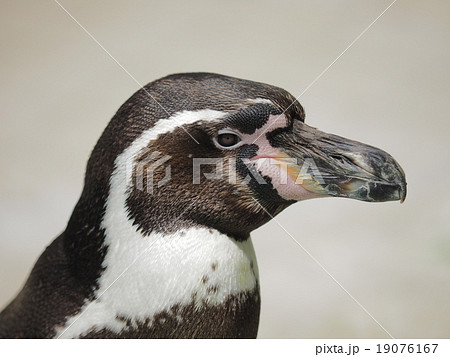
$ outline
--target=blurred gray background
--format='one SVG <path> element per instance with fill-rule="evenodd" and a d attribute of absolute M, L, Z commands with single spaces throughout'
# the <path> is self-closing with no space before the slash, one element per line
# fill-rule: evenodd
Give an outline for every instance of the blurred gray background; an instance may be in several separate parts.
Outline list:
<path fill-rule="evenodd" d="M 399 0 L 299 99 L 307 111 L 307 123 L 320 129 L 377 146 L 391 153 L 402 165 L 407 175 L 409 195 L 402 206 L 396 202 L 373 204 L 341 199 L 312 200 L 296 204 L 278 216 L 278 220 L 387 331 L 397 338 L 450 338 L 450 260 L 449 127 L 450 1 Z M 1 157 L 0 196 L 0 306 L 4 306 L 18 291 L 40 253 L 63 230 L 81 191 L 85 166 L 91 150 L 109 120 L 122 103 L 140 87 L 54 2 L 50 1 L 1 1 L 0 132 Z M 77 1 L 61 0 L 62 5 L 143 85 L 166 74 L 189 71 L 210 71 L 277 85 L 298 96 L 392 1 L 335 0 L 331 1 Z M 259 262 L 262 293 L 261 338 L 384 338 L 388 336 L 361 307 L 346 294 L 285 232 L 278 224 L 272 221 L 254 232 L 253 238 Z"/>

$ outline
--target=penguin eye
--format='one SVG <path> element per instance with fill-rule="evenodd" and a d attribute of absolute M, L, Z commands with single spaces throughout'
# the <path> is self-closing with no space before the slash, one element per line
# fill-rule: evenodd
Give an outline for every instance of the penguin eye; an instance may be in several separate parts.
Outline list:
<path fill-rule="evenodd" d="M 236 134 L 232 132 L 224 132 L 220 133 L 219 131 L 219 135 L 215 138 L 217 140 L 215 140 L 218 145 L 219 146 L 223 148 L 230 148 L 236 146 L 241 140 L 241 138 Z"/>

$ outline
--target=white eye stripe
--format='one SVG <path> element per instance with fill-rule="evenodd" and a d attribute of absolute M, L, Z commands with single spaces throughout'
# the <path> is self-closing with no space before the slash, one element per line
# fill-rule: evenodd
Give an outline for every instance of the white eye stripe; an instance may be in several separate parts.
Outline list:
<path fill-rule="evenodd" d="M 163 311 L 169 311 L 174 304 L 187 305 L 192 302 L 191 297 L 196 295 L 196 304 L 201 307 L 205 300 L 210 305 L 215 306 L 224 302 L 228 296 L 253 290 L 257 286 L 258 274 L 253 247 L 250 239 L 244 242 L 234 242 L 226 235 L 200 227 L 186 228 L 182 237 L 178 232 L 172 234 L 152 233 L 148 237 L 144 237 L 133 220 L 128 216 L 126 204 L 132 179 L 136 155 L 160 135 L 172 132 L 183 125 L 187 125 L 202 121 L 219 122 L 227 113 L 209 110 L 176 112 L 171 118 L 159 119 L 152 128 L 145 131 L 116 158 L 114 171 L 110 179 L 110 187 L 105 209 L 105 214 L 101 224 L 106 233 L 104 245 L 109 248 L 103 262 L 104 271 L 98 281 L 98 289 L 94 291 L 95 300 L 86 300 L 80 310 L 67 318 L 65 324 L 54 327 L 56 335 L 67 338 L 78 337 L 94 329 L 105 328 L 117 333 L 128 328 L 124 322 L 117 319 L 117 315 L 125 315 L 135 323 L 150 318 Z M 211 272 L 211 261 L 217 261 L 218 265 L 214 276 L 210 275 L 210 282 L 222 285 L 211 300 L 211 294 L 206 290 L 208 286 L 201 283 L 201 277 Z M 170 289 L 154 289 L 161 281 L 170 282 Z M 184 269 L 191 274 L 177 274 Z M 249 268 L 252 261 L 254 265 L 255 273 Z M 243 277 L 242 266 L 247 267 Z"/>

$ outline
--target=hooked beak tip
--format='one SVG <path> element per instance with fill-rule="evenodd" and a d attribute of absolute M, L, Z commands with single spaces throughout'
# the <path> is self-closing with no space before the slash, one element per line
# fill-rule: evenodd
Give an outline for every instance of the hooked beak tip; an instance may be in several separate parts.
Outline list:
<path fill-rule="evenodd" d="M 406 182 L 402 182 L 402 184 L 400 184 L 400 204 L 404 203 L 404 202 L 406 198 L 407 191 L 406 186 Z"/>

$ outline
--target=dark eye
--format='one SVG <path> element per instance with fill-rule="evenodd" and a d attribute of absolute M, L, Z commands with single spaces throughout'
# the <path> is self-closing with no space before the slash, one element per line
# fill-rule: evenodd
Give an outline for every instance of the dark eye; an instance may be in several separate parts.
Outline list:
<path fill-rule="evenodd" d="M 222 133 L 217 136 L 217 142 L 220 146 L 225 147 L 231 147 L 235 145 L 240 142 L 240 138 L 238 135 L 231 133 Z"/>

